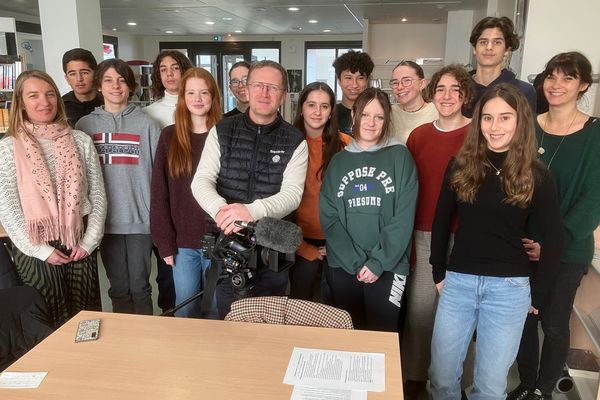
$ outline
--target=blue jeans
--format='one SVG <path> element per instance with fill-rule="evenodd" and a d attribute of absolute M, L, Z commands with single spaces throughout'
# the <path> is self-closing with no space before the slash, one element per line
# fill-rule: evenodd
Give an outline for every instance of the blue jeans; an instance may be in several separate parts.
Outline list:
<path fill-rule="evenodd" d="M 176 301 L 177 305 L 204 289 L 205 278 L 206 272 L 210 266 L 210 259 L 205 258 L 201 249 L 182 248 L 178 248 L 178 253 L 175 257 L 175 265 L 173 268 L 173 278 L 175 285 Z M 175 316 L 180 317 L 193 317 L 197 318 L 201 317 L 201 297 L 191 303 L 176 311 Z M 218 319 L 216 301 L 214 297 L 208 317 L 211 319 Z"/>
<path fill-rule="evenodd" d="M 461 398 L 460 382 L 463 362 L 475 329 L 477 330 L 476 351 L 474 373 L 474 386 L 469 396 L 469 400 L 500 400 L 505 398 L 508 372 L 516 357 L 524 324 L 530 304 L 530 289 L 528 277 L 494 277 L 464 274 L 448 271 L 446 276 L 435 319 L 431 351 L 431 362 L 429 373 L 432 389 L 432 398 L 436 400 Z"/>

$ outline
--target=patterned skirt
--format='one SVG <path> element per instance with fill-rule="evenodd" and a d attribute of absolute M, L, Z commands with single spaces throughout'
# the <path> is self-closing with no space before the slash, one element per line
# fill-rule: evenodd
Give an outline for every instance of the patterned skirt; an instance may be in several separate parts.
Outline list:
<path fill-rule="evenodd" d="M 14 246 L 14 261 L 18 274 L 24 284 L 37 290 L 41 295 L 46 303 L 55 328 L 60 326 L 69 319 L 82 310 L 101 311 L 101 304 L 96 251 L 87 257 L 76 262 L 60 265 L 53 265 L 39 259 L 25 255 Z M 55 246 L 64 253 L 68 254 L 62 246 Z"/>

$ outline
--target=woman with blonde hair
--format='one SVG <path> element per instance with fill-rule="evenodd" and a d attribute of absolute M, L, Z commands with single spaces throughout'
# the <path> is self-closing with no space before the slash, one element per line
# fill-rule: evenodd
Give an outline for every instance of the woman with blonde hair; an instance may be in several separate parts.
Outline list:
<path fill-rule="evenodd" d="M 23 283 L 38 290 L 47 304 L 55 327 L 59 326 L 81 310 L 101 310 L 97 263 L 95 251 L 102 237 L 106 210 L 106 196 L 97 154 L 92 141 L 84 132 L 69 129 L 62 100 L 57 87 L 51 77 L 42 71 L 33 70 L 24 72 L 17 78 L 7 135 L 0 143 L 0 221 L 15 246 L 14 259 L 18 274 Z"/>
<path fill-rule="evenodd" d="M 177 304 L 203 290 L 205 273 L 210 265 L 210 259 L 206 258 L 202 251 L 202 241 L 204 234 L 211 231 L 207 216 L 192 195 L 191 183 L 199 162 L 209 130 L 222 118 L 220 103 L 221 97 L 217 84 L 209 72 L 202 68 L 191 68 L 182 77 L 175 114 L 175 124 L 167 127 L 162 131 L 158 145 L 152 179 L 152 191 L 150 216 L 152 237 L 164 261 L 173 268 Z M 200 317 L 200 301 L 196 300 L 176 312 L 176 316 Z M 210 316 L 216 318 L 216 304 L 212 311 Z"/>
<path fill-rule="evenodd" d="M 505 397 L 508 371 L 516 357 L 522 330 L 530 306 L 538 309 L 545 301 L 560 258 L 562 231 L 556 188 L 549 172 L 536 158 L 535 135 L 531 110 L 526 98 L 517 88 L 509 84 L 499 84 L 487 90 L 476 107 L 471 126 L 460 152 L 448 165 L 437 205 L 432 231 L 430 263 L 433 267 L 433 278 L 440 295 L 433 331 L 429 374 L 433 399 L 461 398 L 460 381 L 463 363 L 473 332 L 477 331 L 474 385 L 468 399 L 501 399 Z M 522 241 L 531 218 L 539 224 L 544 242 L 549 248 L 541 254 L 539 270 L 535 276 Z M 448 260 L 449 237 L 455 212 L 459 221 L 451 254 Z M 530 292 L 530 275 L 538 283 Z"/>

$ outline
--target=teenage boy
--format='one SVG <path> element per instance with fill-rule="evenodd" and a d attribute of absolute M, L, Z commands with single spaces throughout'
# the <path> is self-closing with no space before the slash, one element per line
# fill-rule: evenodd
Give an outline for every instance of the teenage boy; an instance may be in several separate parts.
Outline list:
<path fill-rule="evenodd" d="M 98 92 L 94 83 L 94 72 L 97 67 L 97 62 L 92 53 L 88 50 L 80 48 L 74 48 L 64 53 L 62 60 L 63 69 L 66 81 L 73 90 L 63 96 L 64 103 L 69 125 L 73 128 L 79 119 L 89 114 L 96 108 L 104 104 L 101 94 Z"/>
<path fill-rule="evenodd" d="M 246 85 L 247 85 L 248 73 L 251 65 L 246 61 L 240 61 L 233 64 L 229 72 L 229 87 L 236 100 L 236 107 L 223 115 L 223 118 L 225 118 L 245 112 L 249 105 L 248 91 Z"/>
<path fill-rule="evenodd" d="M 340 56 L 334 61 L 333 65 L 337 79 L 342 91 L 342 99 L 341 103 L 336 104 L 335 110 L 337 114 L 338 122 L 340 130 L 347 134 L 352 134 L 352 120 L 351 113 L 354 102 L 363 91 L 367 88 L 369 79 L 374 68 L 374 64 L 368 53 L 351 51 Z"/>
<path fill-rule="evenodd" d="M 477 102 L 487 88 L 502 83 L 510 83 L 518 87 L 527 98 L 533 112 L 536 110 L 536 93 L 532 85 L 517 79 L 514 73 L 504 68 L 503 69 L 504 59 L 510 52 L 518 49 L 520 43 L 517 35 L 514 31 L 513 21 L 506 17 L 486 17 L 477 23 L 471 32 L 470 40 L 477 65 L 476 70 L 471 73 L 474 81 L 474 97 L 469 105 L 465 106 L 463 110 L 464 115 L 470 118 Z"/>

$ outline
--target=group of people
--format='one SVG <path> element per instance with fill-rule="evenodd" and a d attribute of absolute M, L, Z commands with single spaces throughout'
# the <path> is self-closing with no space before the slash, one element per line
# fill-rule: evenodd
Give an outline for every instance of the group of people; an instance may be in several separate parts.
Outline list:
<path fill-rule="evenodd" d="M 205 288 L 211 261 L 202 250 L 203 235 L 218 230 L 231 235 L 242 229 L 236 222 L 272 217 L 296 221 L 304 234 L 292 268 L 277 273 L 258 261 L 254 295 L 286 295 L 328 303 L 350 312 L 355 328 L 401 332 L 405 397 L 416 398 L 429 379 L 433 399 L 460 399 L 463 368 L 473 370 L 471 399 L 503 399 L 506 395 L 508 370 L 517 358 L 521 384 L 507 395 L 512 400 L 547 399 L 560 375 L 569 345 L 569 316 L 575 293 L 594 252 L 593 233 L 600 219 L 600 122 L 577 109 L 577 102 L 591 85 L 591 64 L 578 52 L 559 53 L 546 64 L 540 89 L 548 103 L 548 111 L 535 117 L 536 90 L 503 67 L 505 56 L 520 45 L 510 18 L 486 17 L 474 27 L 470 40 L 478 67 L 469 73 L 460 65 L 445 65 L 427 81 L 419 64 L 405 60 L 395 67 L 389 84 L 396 101 L 393 105 L 385 91 L 367 87 L 374 65 L 367 53 L 350 51 L 333 62 L 343 101 L 336 105 L 334 90 L 323 82 L 308 83 L 301 92 L 293 124 L 284 121 L 278 111 L 285 101 L 288 86 L 286 70 L 274 61 L 238 62 L 229 70 L 229 87 L 237 100 L 237 107 L 223 115 L 218 85 L 208 71 L 194 67 L 181 52 L 163 50 L 153 63 L 153 104 L 143 109 L 130 102 L 137 86 L 130 66 L 118 58 L 97 63 L 89 51 L 77 48 L 64 53 L 63 70 L 73 90 L 61 99 L 54 80 L 41 71 L 24 71 L 16 81 L 8 134 L 0 143 L 0 220 L 15 246 L 14 260 L 20 280 L 40 292 L 57 327 L 81 309 L 101 309 L 96 249 L 100 252 L 110 284 L 109 295 L 115 312 L 152 314 L 150 274 L 153 247 L 158 261 L 159 307 L 167 310 Z M 230 280 L 219 285 L 208 310 L 197 300 L 177 310 L 176 316 L 224 318 L 236 296 Z M 464 363 L 469 346 L 475 346 L 475 364 Z M 539 363 L 538 321 L 545 334 Z M 400 308 L 407 307 L 402 327 Z"/>

